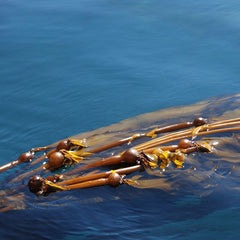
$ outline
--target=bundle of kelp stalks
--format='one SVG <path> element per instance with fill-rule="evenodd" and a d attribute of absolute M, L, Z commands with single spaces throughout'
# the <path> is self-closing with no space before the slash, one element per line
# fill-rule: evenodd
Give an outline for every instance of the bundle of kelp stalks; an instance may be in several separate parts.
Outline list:
<path fill-rule="evenodd" d="M 30 164 L 29 168 L 24 172 L 15 176 L 11 181 L 12 184 L 19 182 L 27 178 L 30 191 L 38 195 L 48 196 L 50 193 L 69 190 L 94 187 L 104 185 L 108 185 L 115 187 L 121 184 L 132 184 L 132 180 L 128 179 L 128 175 L 133 174 L 140 171 L 156 169 L 163 173 L 168 169 L 176 169 L 180 170 L 184 167 L 186 156 L 196 152 L 203 154 L 208 154 L 215 153 L 214 146 L 218 142 L 212 140 L 215 136 L 219 138 L 223 132 L 236 133 L 240 130 L 240 118 L 230 119 L 220 121 L 208 122 L 205 118 L 199 117 L 190 122 L 184 122 L 173 124 L 167 126 L 154 128 L 146 132 L 136 133 L 121 139 L 109 141 L 105 144 L 99 145 L 96 140 L 91 142 L 91 138 L 81 138 L 83 139 L 69 138 L 61 141 L 55 144 L 44 147 L 34 148 L 28 152 L 21 154 L 17 160 L 4 165 L 0 167 L 0 173 L 21 163 Z M 102 158 L 100 157 L 104 152 L 107 156 Z M 117 155 L 112 153 L 117 151 Z M 38 163 L 40 166 L 36 167 Z"/>

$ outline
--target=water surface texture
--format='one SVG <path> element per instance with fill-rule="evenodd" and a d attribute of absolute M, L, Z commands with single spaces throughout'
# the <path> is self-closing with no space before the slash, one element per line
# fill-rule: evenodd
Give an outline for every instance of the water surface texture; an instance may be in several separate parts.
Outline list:
<path fill-rule="evenodd" d="M 191 104 L 206 98 L 239 93 L 240 57 L 239 38 L 240 2 L 232 0 L 228 1 L 214 0 L 197 2 L 189 0 L 177 1 L 113 1 L 96 0 L 66 1 L 31 1 L 1 0 L 0 5 L 0 127 L 0 164 L 15 160 L 19 155 L 32 147 L 46 145 L 66 137 L 108 125 L 139 114 L 169 107 Z M 162 200 L 157 189 L 142 194 L 141 189 L 129 190 L 128 186 L 123 186 L 120 197 L 123 201 L 112 201 L 111 196 L 117 189 L 87 189 L 75 195 L 87 194 L 87 199 L 92 199 L 91 204 L 80 205 L 78 195 L 75 202 L 66 194 L 60 201 L 61 206 L 70 201 L 66 208 L 52 208 L 46 198 L 46 206 L 42 204 L 25 211 L 12 211 L 0 216 L 1 225 L 0 234 L 6 239 L 92 239 L 177 239 L 201 239 L 205 236 L 209 239 L 236 239 L 239 235 L 239 205 L 235 204 L 236 197 L 224 199 L 219 209 L 214 203 L 218 196 L 204 199 L 199 209 L 199 199 L 187 195 L 176 205 L 176 201 L 171 199 L 166 203 L 167 196 Z M 95 199 L 96 191 L 102 194 L 106 193 L 106 201 Z M 29 202 L 38 200 L 29 194 Z M 2 174 L 1 179 L 13 171 Z M 59 202 L 57 196 L 53 206 Z M 150 201 L 156 197 L 160 201 Z M 160 210 L 162 201 L 164 207 Z M 223 105 L 226 111 L 228 106 Z M 129 199 L 130 192 L 133 197 Z"/>

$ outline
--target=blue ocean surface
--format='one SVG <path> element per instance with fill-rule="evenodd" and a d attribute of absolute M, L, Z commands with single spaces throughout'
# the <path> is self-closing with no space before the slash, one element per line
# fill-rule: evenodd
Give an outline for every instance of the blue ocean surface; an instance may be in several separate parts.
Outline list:
<path fill-rule="evenodd" d="M 240 2 L 235 0 L 224 1 L 220 0 L 199 1 L 187 0 L 178 1 L 148 0 L 117 1 L 113 0 L 30 1 L 0 0 L 0 165 L 17 159 L 19 154 L 33 147 L 47 145 L 64 138 L 111 124 L 136 115 L 174 106 L 188 105 L 207 98 L 239 93 L 240 59 Z M 60 199 L 56 198 L 50 203 L 43 199 L 42 205 L 34 206 L 38 200 L 35 196 L 28 194 L 29 200 L 33 205 L 32 209 L 0 213 L 0 239 L 64 239 L 68 240 L 83 239 L 234 239 L 240 238 L 239 221 L 240 223 L 239 198 L 231 191 L 225 200 L 222 194 L 215 194 L 212 198 L 202 199 L 190 196 L 183 196 L 179 199 L 175 199 L 157 190 L 130 189 L 124 185 L 120 189 L 86 189 L 75 194 L 87 195 L 88 203 L 70 198 L 67 193 Z M 1 180 L 13 170 L 0 175 Z M 214 201 L 219 198 L 223 198 L 221 202 Z"/>

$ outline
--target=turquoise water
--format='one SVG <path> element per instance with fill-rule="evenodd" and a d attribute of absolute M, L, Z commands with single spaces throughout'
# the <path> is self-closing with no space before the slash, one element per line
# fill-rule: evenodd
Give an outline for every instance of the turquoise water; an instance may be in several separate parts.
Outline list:
<path fill-rule="evenodd" d="M 0 0 L 0 79 L 1 86 L 0 95 L 0 164 L 15 160 L 19 154 L 34 146 L 43 146 L 72 135 L 102 127 L 139 114 L 172 106 L 185 105 L 210 97 L 229 94 L 239 93 L 240 59 L 239 39 L 240 5 L 239 1 L 192 1 L 188 0 L 178 1 L 108 1 L 100 0 L 62 1 L 15 1 Z M 123 187 L 121 201 L 99 202 L 94 201 L 88 205 L 81 206 L 77 201 L 63 211 L 55 207 L 47 212 L 47 208 L 13 212 L 0 216 L 1 226 L 1 233 L 7 239 L 53 239 L 53 237 L 60 239 L 119 239 L 201 239 L 205 236 L 209 239 L 223 238 L 236 239 L 240 234 L 237 230 L 239 219 L 239 210 L 235 202 L 237 196 L 232 195 L 232 202 L 222 202 L 220 208 L 211 203 L 202 203 L 199 210 L 199 199 L 193 199 L 190 204 L 176 205 L 175 200 L 156 200 L 162 197 L 157 191 L 147 191 L 143 195 L 139 189 L 133 190 L 134 197 L 129 202 L 129 196 L 123 196 L 125 187 Z M 89 199 L 95 198 L 94 191 L 86 190 L 80 194 L 87 194 Z M 162 201 L 166 209 L 159 209 Z M 225 225 L 224 218 L 232 222 Z M 66 193 L 64 200 L 69 201 Z"/>

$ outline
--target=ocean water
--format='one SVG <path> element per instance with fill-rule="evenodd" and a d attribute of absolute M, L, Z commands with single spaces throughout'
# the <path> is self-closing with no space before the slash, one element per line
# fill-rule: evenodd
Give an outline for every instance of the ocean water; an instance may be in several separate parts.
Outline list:
<path fill-rule="evenodd" d="M 66 137 L 108 125 L 139 114 L 169 107 L 191 104 L 207 98 L 239 93 L 240 59 L 239 39 L 240 3 L 233 0 L 225 1 L 221 0 L 199 1 L 185 0 L 181 1 L 143 0 L 124 1 L 104 0 L 56 1 L 0 0 L 0 7 L 0 164 L 15 160 L 19 155 L 32 147 L 47 145 Z M 128 186 L 123 186 L 121 193 L 121 201 L 102 201 L 96 199 L 89 204 L 83 206 L 66 194 L 59 204 L 69 201 L 74 203 L 62 209 L 43 206 L 24 211 L 14 211 L 0 216 L 2 239 L 113 239 L 226 239 L 235 239 L 239 237 L 239 224 L 240 216 L 236 197 L 232 192 L 232 202 L 228 200 L 218 207 L 208 199 L 199 206 L 199 199 L 186 196 L 177 206 L 175 199 L 169 199 L 168 206 L 165 199 L 161 210 L 161 196 L 157 190 L 146 191 L 143 196 L 140 189 L 131 190 L 131 202 L 128 195 L 123 195 Z M 96 190 L 88 189 L 78 194 L 87 194 L 89 199 L 94 199 Z M 110 200 L 111 192 L 116 193 L 117 189 L 102 189 L 100 195 L 106 194 Z M 54 204 L 58 204 L 57 197 Z"/>

